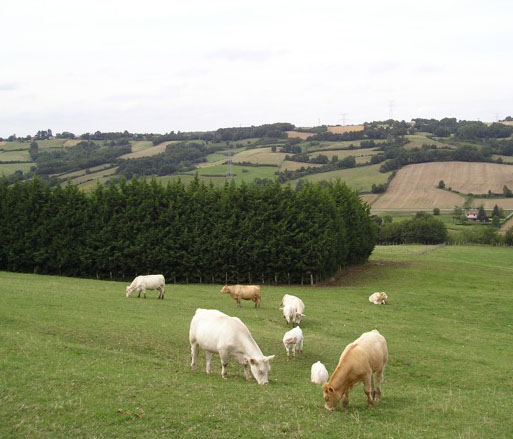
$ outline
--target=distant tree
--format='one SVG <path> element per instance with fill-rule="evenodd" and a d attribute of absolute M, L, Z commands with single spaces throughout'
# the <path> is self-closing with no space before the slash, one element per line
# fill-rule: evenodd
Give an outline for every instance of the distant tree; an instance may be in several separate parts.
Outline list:
<path fill-rule="evenodd" d="M 453 214 L 455 217 L 459 217 L 461 216 L 463 212 L 461 207 L 457 206 L 455 206 L 454 209 Z"/>
<path fill-rule="evenodd" d="M 497 204 L 496 204 L 493 209 L 492 213 L 492 217 L 496 216 L 499 217 L 500 217 L 500 210 Z"/>
<path fill-rule="evenodd" d="M 431 217 L 432 216 L 428 213 L 423 211 L 418 211 L 417 213 L 416 211 L 415 218 L 418 219 L 426 219 Z"/>
<path fill-rule="evenodd" d="M 386 224 L 391 224 L 393 220 L 392 216 L 390 215 L 385 215 L 383 218 L 383 223 Z"/>
<path fill-rule="evenodd" d="M 481 222 L 489 221 L 488 220 L 488 216 L 487 218 L 485 210 L 483 206 L 480 206 L 478 210 L 477 220 Z"/>
<path fill-rule="evenodd" d="M 495 227 L 500 227 L 500 217 L 497 215 L 493 215 L 492 218 L 492 225 Z"/>
<path fill-rule="evenodd" d="M 440 215 L 440 209 L 438 208 L 434 208 L 433 211 L 433 215 L 438 216 Z"/>
<path fill-rule="evenodd" d="M 511 116 L 507 116 L 504 120 L 505 121 L 513 121 L 513 118 Z"/>
<path fill-rule="evenodd" d="M 503 188 L 503 195 L 508 198 L 509 198 L 513 197 L 513 192 L 506 186 L 508 185 L 504 185 Z"/>
<path fill-rule="evenodd" d="M 445 184 L 443 180 L 440 180 L 438 184 L 438 188 L 443 189 L 445 188 Z"/>

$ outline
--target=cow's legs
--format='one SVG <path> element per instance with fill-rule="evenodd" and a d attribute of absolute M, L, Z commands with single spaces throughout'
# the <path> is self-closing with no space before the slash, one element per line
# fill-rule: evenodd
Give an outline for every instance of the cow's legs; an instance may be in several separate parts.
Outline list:
<path fill-rule="evenodd" d="M 198 356 L 199 352 L 199 344 L 195 342 L 193 343 L 191 343 L 191 368 L 193 369 L 195 368 L 196 360 Z"/>
<path fill-rule="evenodd" d="M 243 363 L 243 367 L 245 378 L 248 381 L 252 380 L 251 379 L 251 374 L 249 365 L 247 361 Z"/>
<path fill-rule="evenodd" d="M 371 371 L 364 379 L 364 391 L 367 397 L 367 407 L 372 407 L 373 405 L 373 384 L 372 373 Z"/>
<path fill-rule="evenodd" d="M 138 289 L 138 296 L 136 297 L 140 298 L 141 293 L 141 289 Z"/>
<path fill-rule="evenodd" d="M 211 373 L 211 365 L 212 353 L 208 351 L 205 351 L 206 365 L 206 373 L 209 374 Z"/>
<path fill-rule="evenodd" d="M 226 369 L 228 364 L 229 355 L 228 353 L 224 351 L 220 351 L 219 353 L 221 361 L 222 367 L 222 372 L 221 370 L 222 378 L 226 379 L 227 377 L 227 373 Z"/>
<path fill-rule="evenodd" d="M 375 397 L 374 399 L 378 401 L 381 399 L 381 387 L 384 376 L 384 369 L 380 369 L 376 374 L 376 380 Z"/>
<path fill-rule="evenodd" d="M 142 290 L 144 297 L 145 299 L 146 297 L 146 290 L 144 287 Z"/>
<path fill-rule="evenodd" d="M 349 399 L 349 391 L 347 391 L 343 396 L 342 402 L 342 406 L 343 408 L 347 408 L 348 407 Z"/>

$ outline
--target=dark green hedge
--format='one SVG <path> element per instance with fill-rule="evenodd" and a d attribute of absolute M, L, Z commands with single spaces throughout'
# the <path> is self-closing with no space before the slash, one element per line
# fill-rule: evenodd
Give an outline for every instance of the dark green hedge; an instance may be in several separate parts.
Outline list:
<path fill-rule="evenodd" d="M 138 274 L 163 273 L 168 282 L 193 282 L 296 283 L 322 280 L 332 275 L 341 267 L 366 261 L 375 246 L 376 227 L 369 217 L 368 207 L 360 202 L 358 194 L 340 182 L 322 186 L 306 183 L 299 192 L 276 183 L 264 186 L 227 184 L 223 187 L 206 186 L 197 180 L 188 185 L 176 182 L 163 186 L 154 181 L 137 180 L 110 187 L 99 186 L 88 196 L 72 185 L 52 189 L 38 180 L 10 185 L 5 180 L 0 183 L 0 269 L 5 270 L 105 278 L 128 279 Z"/>

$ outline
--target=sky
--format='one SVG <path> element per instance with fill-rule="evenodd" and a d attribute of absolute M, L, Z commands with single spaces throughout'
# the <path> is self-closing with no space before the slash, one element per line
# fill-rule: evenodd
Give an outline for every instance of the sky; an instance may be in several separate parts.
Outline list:
<path fill-rule="evenodd" d="M 186 0 L 122 0 L 2 0 L 0 6 L 2 37 L 0 41 L 0 137 L 32 135 L 43 129 L 61 132 L 127 131 L 141 133 L 164 133 L 172 131 L 201 131 L 287 121 L 298 126 L 354 124 L 372 120 L 452 117 L 469 120 L 494 121 L 513 114 L 513 2 L 498 0 L 481 1 L 325 0 L 307 1 L 271 0 Z"/>

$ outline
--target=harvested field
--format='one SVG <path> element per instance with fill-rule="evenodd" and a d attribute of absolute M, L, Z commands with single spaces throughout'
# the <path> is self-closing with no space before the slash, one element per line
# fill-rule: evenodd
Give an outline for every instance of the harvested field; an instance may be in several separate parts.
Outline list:
<path fill-rule="evenodd" d="M 436 188 L 439 181 L 444 180 L 445 185 L 464 194 L 472 193 L 483 194 L 490 190 L 495 193 L 501 193 L 504 185 L 513 186 L 513 167 L 508 165 L 470 162 L 441 162 L 410 165 L 402 168 L 391 182 L 387 191 L 373 206 L 373 210 L 402 209 L 411 209 L 452 208 L 456 205 L 462 205 L 464 201 L 464 196 Z"/>
<path fill-rule="evenodd" d="M 473 201 L 473 206 L 477 208 L 481 206 L 488 210 L 492 210 L 496 204 L 499 208 L 503 208 L 505 210 L 513 210 L 513 198 L 475 198 Z"/>
<path fill-rule="evenodd" d="M 284 170 L 293 171 L 303 168 L 302 167 L 306 168 L 311 167 L 313 167 L 311 168 L 323 166 L 320 164 L 315 164 L 292 161 L 287 160 L 283 161 L 280 167 L 280 171 L 286 171 Z"/>
<path fill-rule="evenodd" d="M 309 133 L 294 131 L 286 131 L 288 138 L 297 138 L 305 140 L 306 139 L 311 136 L 315 135 L 315 133 Z"/>
<path fill-rule="evenodd" d="M 361 200 L 369 205 L 371 205 L 378 199 L 380 195 L 378 194 L 374 194 L 370 193 L 372 194 L 361 194 L 360 197 Z"/>
<path fill-rule="evenodd" d="M 132 159 L 156 155 L 165 152 L 167 145 L 177 143 L 176 141 L 169 141 L 167 142 L 163 142 L 155 146 L 143 149 L 120 156 L 119 158 L 124 159 Z"/>
<path fill-rule="evenodd" d="M 284 159 L 287 154 L 283 153 L 276 152 L 272 152 L 271 147 L 262 148 L 252 149 L 240 152 L 236 154 L 232 157 L 232 163 L 235 164 L 243 162 L 249 162 L 257 164 L 281 165 Z"/>
<path fill-rule="evenodd" d="M 328 126 L 327 129 L 330 132 L 336 134 L 342 134 L 346 132 L 364 131 L 364 126 L 362 125 L 346 125 L 344 126 Z"/>

